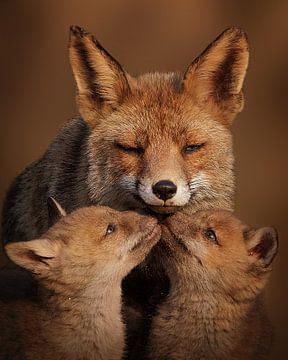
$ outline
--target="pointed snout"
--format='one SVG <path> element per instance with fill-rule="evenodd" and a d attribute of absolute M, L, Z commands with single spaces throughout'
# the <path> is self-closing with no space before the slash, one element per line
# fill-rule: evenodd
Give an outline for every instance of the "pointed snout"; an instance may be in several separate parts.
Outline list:
<path fill-rule="evenodd" d="M 135 232 L 135 233 L 139 231 L 144 234 L 151 232 L 158 224 L 158 220 L 156 218 L 149 216 L 145 215 L 141 215 L 133 211 L 126 211 L 122 212 L 123 217 L 123 221 L 122 224 L 124 228 L 130 231 L 131 231 L 131 233 Z"/>
<path fill-rule="evenodd" d="M 140 231 L 146 232 L 150 232 L 153 228 L 155 228 L 158 223 L 157 219 L 155 218 L 145 216 L 144 215 L 140 221 L 139 225 Z"/>
<path fill-rule="evenodd" d="M 181 211 L 176 213 L 171 216 L 165 218 L 161 223 L 162 224 L 167 227 L 171 230 L 181 233 L 187 231 L 187 224 L 191 223 L 192 221 L 192 216 L 191 214 Z"/>

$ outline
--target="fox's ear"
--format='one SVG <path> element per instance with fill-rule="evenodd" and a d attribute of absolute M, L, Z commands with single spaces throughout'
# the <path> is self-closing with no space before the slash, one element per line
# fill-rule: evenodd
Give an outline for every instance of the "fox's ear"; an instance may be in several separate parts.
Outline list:
<path fill-rule="evenodd" d="M 86 121 L 92 124 L 95 123 L 95 119 L 105 112 L 113 111 L 124 99 L 129 94 L 130 89 L 126 74 L 120 65 L 100 44 L 93 36 L 77 26 L 70 27 L 70 36 L 69 53 L 71 66 L 76 82 L 78 90 L 78 104 L 80 113 Z"/>
<path fill-rule="evenodd" d="M 48 213 L 48 217 L 49 227 L 55 224 L 61 217 L 66 216 L 66 212 L 56 200 L 56 199 L 52 197 L 48 197 L 47 202 Z"/>
<path fill-rule="evenodd" d="M 236 114 L 242 110 L 244 103 L 242 87 L 248 64 L 249 54 L 247 38 L 245 33 L 239 28 L 232 27 L 226 30 L 215 39 L 204 51 L 200 56 L 193 61 L 186 71 L 183 82 L 183 89 L 191 94 L 198 103 L 205 103 L 206 106 L 211 105 L 217 118 L 226 126 L 230 126 Z"/>
<path fill-rule="evenodd" d="M 262 266 L 267 267 L 271 264 L 275 257 L 277 253 L 278 249 L 278 237 L 276 229 L 272 227 L 261 228 L 256 230 L 247 241 L 248 254 L 253 257 L 255 257 Z"/>
<path fill-rule="evenodd" d="M 55 259 L 59 254 L 60 250 L 60 246 L 58 242 L 47 239 L 38 239 L 29 241 L 11 243 L 5 246 L 5 250 L 10 259 L 18 265 L 35 274 L 39 275 L 43 275 L 48 272 L 53 265 Z"/>

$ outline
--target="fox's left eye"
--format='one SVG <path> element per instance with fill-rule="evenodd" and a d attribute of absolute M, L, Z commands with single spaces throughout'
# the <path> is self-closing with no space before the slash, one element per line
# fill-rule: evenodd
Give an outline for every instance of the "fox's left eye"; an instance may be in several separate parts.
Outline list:
<path fill-rule="evenodd" d="M 217 237 L 215 233 L 212 229 L 206 229 L 204 232 L 205 237 L 210 241 L 215 243 L 218 244 Z"/>
<path fill-rule="evenodd" d="M 109 224 L 107 227 L 106 231 L 106 235 L 109 235 L 115 231 L 116 227 L 117 226 L 113 224 Z"/>
<path fill-rule="evenodd" d="M 194 144 L 187 146 L 184 148 L 184 152 L 188 154 L 195 152 L 201 149 L 204 145 L 204 143 L 200 143 L 202 144 Z"/>

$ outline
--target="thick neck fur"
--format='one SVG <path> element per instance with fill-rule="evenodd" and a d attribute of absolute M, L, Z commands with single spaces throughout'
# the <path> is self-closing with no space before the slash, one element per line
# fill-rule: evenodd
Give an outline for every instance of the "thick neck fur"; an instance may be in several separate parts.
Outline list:
<path fill-rule="evenodd" d="M 183 273 L 170 278 L 171 284 L 170 292 L 165 302 L 159 307 L 159 311 L 153 321 L 150 344 L 150 359 L 173 359 L 214 360 L 251 359 L 256 350 L 259 332 L 264 330 L 260 324 L 263 319 L 261 296 L 256 296 L 256 289 L 247 287 L 244 291 L 234 292 L 235 296 L 226 293 L 212 291 L 205 287 L 201 281 L 187 277 Z"/>
<path fill-rule="evenodd" d="M 173 285 L 171 293 L 167 302 L 173 308 L 177 308 L 186 313 L 191 315 L 186 317 L 185 321 L 180 320 L 183 330 L 190 332 L 190 336 L 194 337 L 197 343 L 194 353 L 200 357 L 201 353 L 211 354 L 211 358 L 225 358 L 225 354 L 232 352 L 236 345 L 241 339 L 241 328 L 247 326 L 246 321 L 246 317 L 253 305 L 253 301 L 245 302 L 241 302 L 235 301 L 231 298 L 222 294 L 204 291 L 200 294 L 196 292 L 194 286 L 189 288 L 188 282 L 182 282 Z"/>
<path fill-rule="evenodd" d="M 66 292 L 55 292 L 53 293 L 43 290 L 42 298 L 44 304 L 42 308 L 48 319 L 47 326 L 44 330 L 48 339 L 58 348 L 71 359 L 120 359 L 124 348 L 124 328 L 121 317 L 121 294 L 120 281 L 114 281 L 114 283 L 98 283 L 93 286 L 84 288 L 86 289 L 73 295 Z"/>

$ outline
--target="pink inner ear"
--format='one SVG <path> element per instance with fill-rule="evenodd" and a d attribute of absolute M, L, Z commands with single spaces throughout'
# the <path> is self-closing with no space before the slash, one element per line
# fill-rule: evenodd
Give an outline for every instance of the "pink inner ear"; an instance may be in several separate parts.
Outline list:
<path fill-rule="evenodd" d="M 250 250 L 249 255 L 250 256 L 258 256 L 256 257 L 260 258 L 262 257 L 262 253 L 260 248 L 260 244 L 257 245 L 257 246 Z"/>

